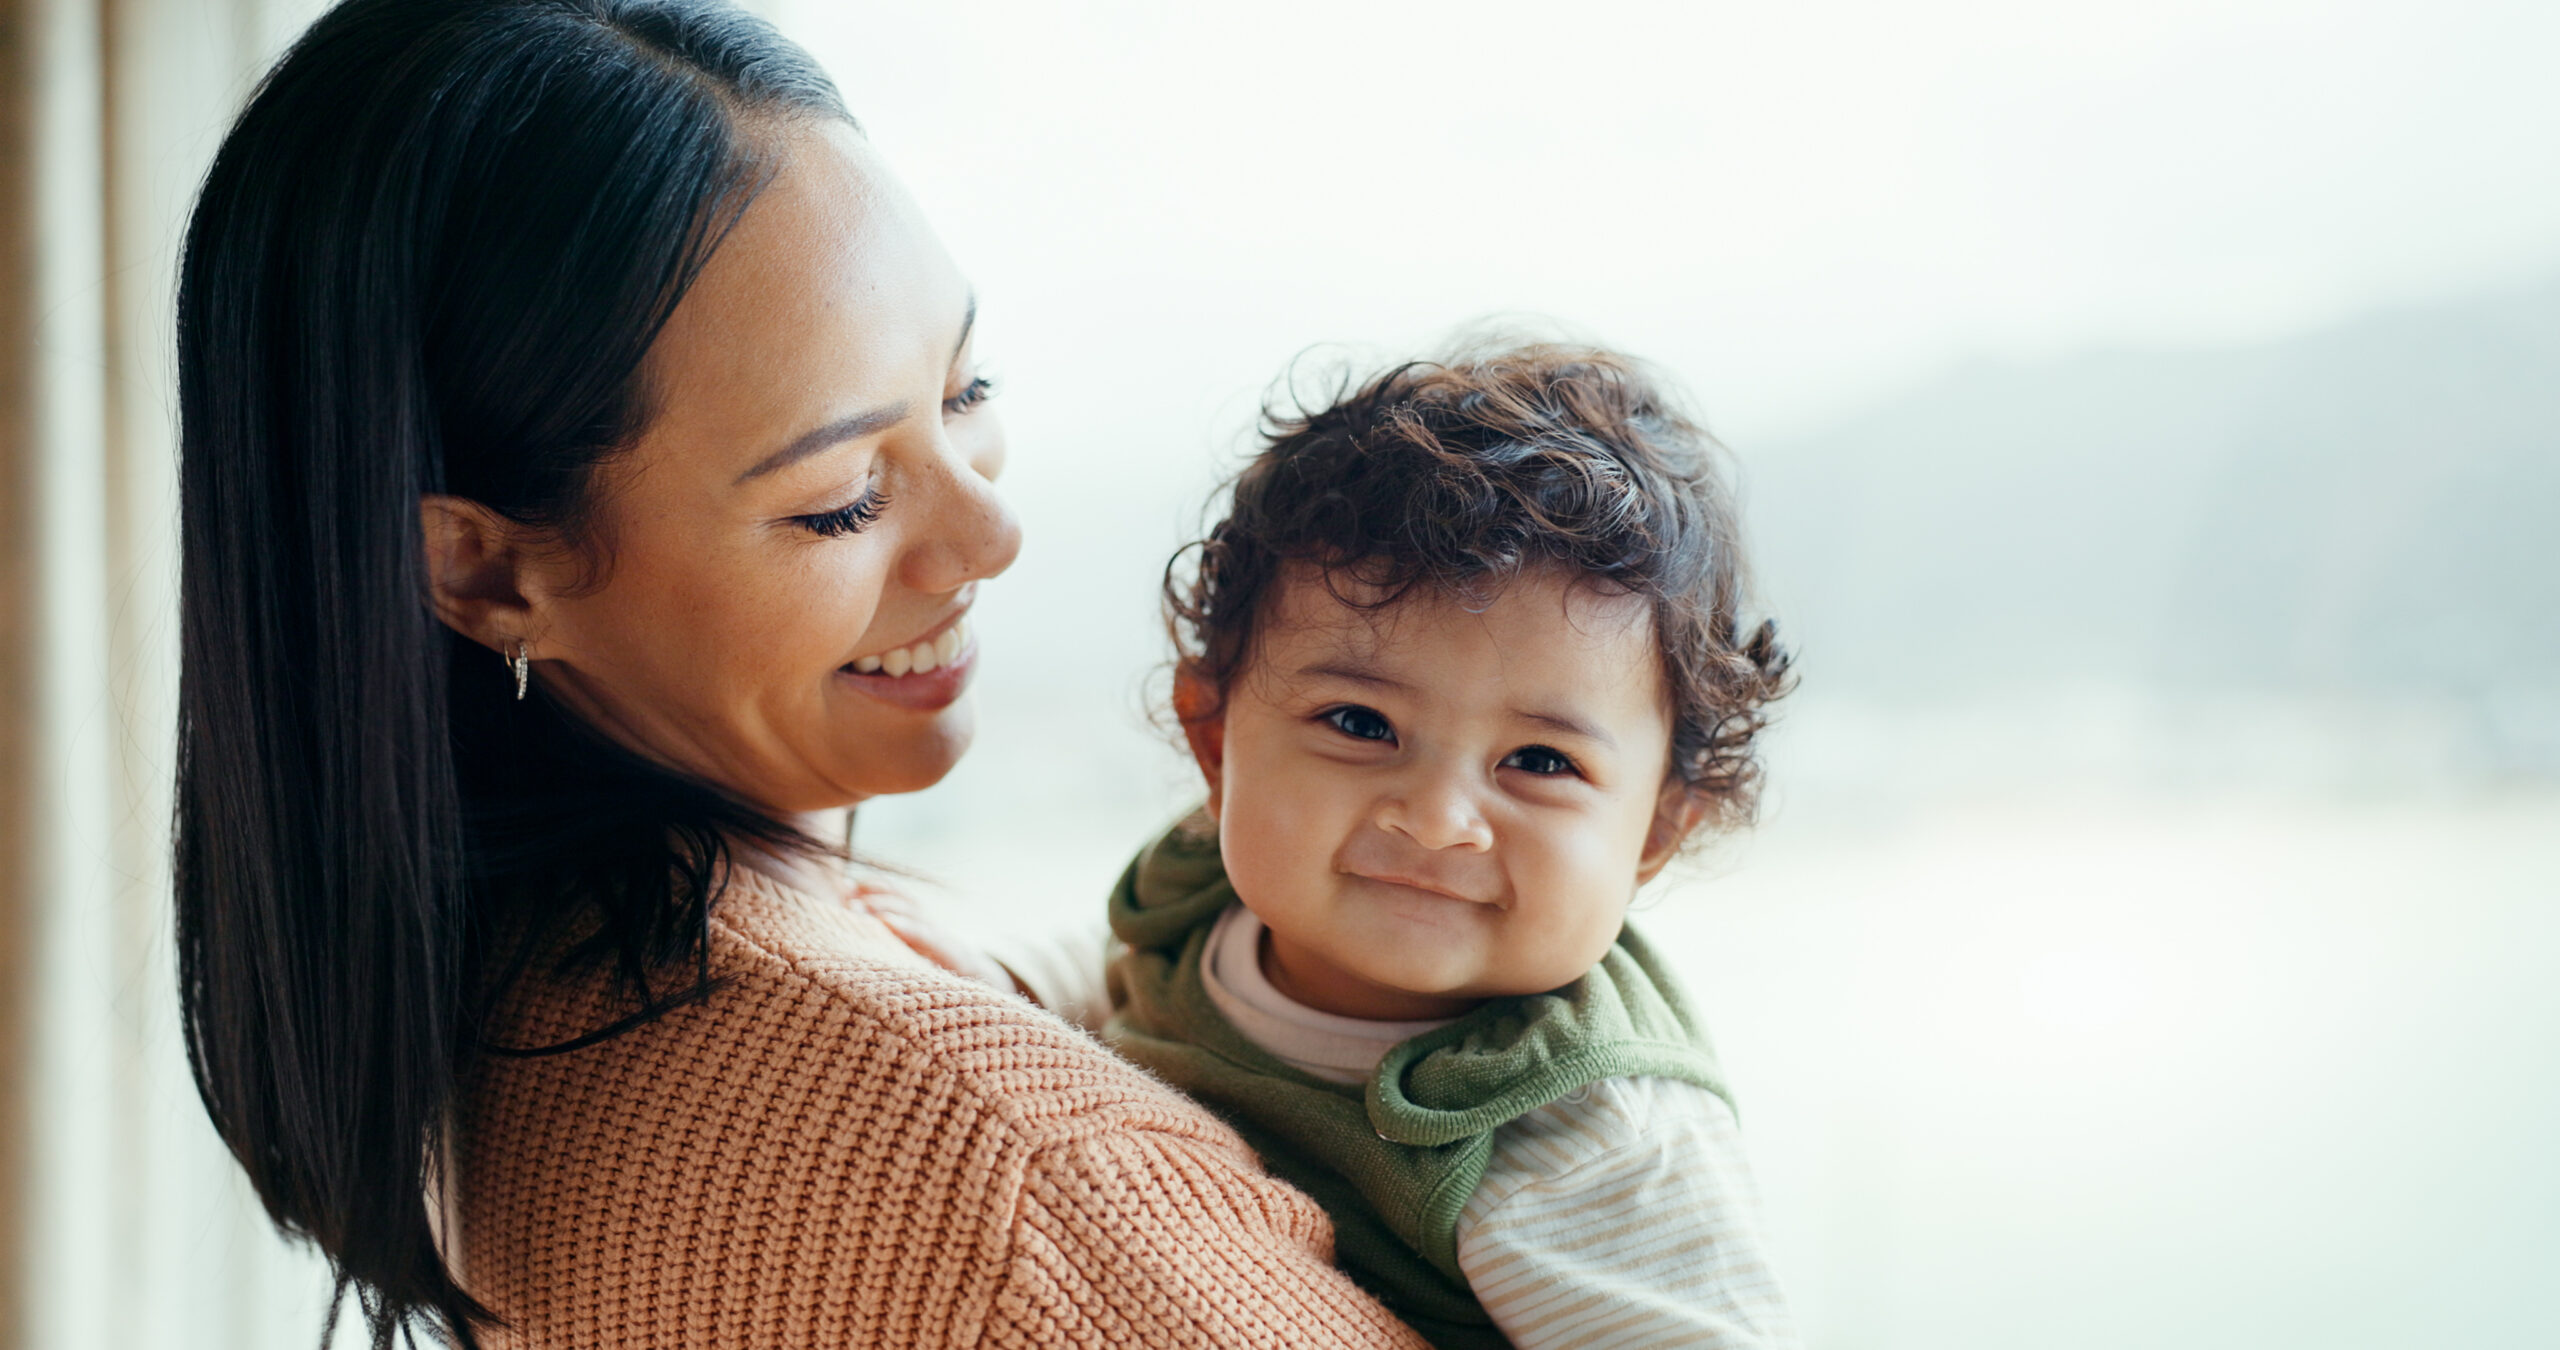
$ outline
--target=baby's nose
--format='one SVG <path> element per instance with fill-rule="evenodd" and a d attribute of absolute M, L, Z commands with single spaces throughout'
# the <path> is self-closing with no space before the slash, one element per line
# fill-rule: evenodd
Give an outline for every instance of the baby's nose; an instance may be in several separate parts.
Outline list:
<path fill-rule="evenodd" d="M 1461 785 L 1436 776 L 1382 799 L 1375 823 L 1382 829 L 1405 836 L 1417 845 L 1436 852 L 1451 849 L 1490 850 L 1493 832 L 1471 793 Z"/>

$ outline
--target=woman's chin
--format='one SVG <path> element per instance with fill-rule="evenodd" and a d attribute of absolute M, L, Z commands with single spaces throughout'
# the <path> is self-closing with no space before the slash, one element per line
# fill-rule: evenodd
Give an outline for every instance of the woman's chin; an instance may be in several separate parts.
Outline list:
<path fill-rule="evenodd" d="M 962 698 L 938 710 L 931 717 L 891 729 L 877 729 L 850 741 L 847 762 L 859 766 L 858 785 L 863 798 L 918 792 L 938 784 L 953 770 L 973 742 L 975 726 L 973 700 Z"/>

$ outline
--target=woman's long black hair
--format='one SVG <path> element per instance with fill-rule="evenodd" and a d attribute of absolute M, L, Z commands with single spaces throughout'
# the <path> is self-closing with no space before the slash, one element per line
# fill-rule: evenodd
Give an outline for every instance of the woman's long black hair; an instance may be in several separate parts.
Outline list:
<path fill-rule="evenodd" d="M 458 1082 L 487 1044 L 485 1010 L 536 934 L 568 935 L 631 982 L 636 1022 L 705 990 L 702 946 L 726 838 L 808 842 L 734 797 L 654 767 L 587 732 L 539 695 L 520 703 L 500 657 L 445 628 L 429 608 L 419 499 L 448 492 L 576 538 L 595 466 L 631 442 L 646 417 L 643 355 L 713 248 L 776 169 L 773 132 L 786 118 L 847 118 L 836 91 L 812 60 L 759 19 L 715 0 L 348 0 L 317 21 L 267 77 L 219 150 L 187 233 L 178 314 L 182 463 L 181 721 L 176 800 L 176 936 L 187 1047 L 205 1107 L 279 1226 L 319 1247 L 363 1304 L 376 1347 L 422 1328 L 468 1347 L 488 1314 L 457 1285 L 434 1240 L 426 1197 Z"/>

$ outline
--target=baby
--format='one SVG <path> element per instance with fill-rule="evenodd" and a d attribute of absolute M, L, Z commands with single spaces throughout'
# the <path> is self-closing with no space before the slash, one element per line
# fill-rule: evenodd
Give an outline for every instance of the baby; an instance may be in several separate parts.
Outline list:
<path fill-rule="evenodd" d="M 1208 787 L 1208 808 L 1139 855 L 1112 896 L 1111 1040 L 1120 1051 L 1227 1116 L 1272 1167 L 1331 1211 L 1341 1264 L 1443 1350 L 1480 1346 L 1780 1346 L 1794 1335 L 1766 1262 L 1728 1093 L 1696 1016 L 1665 964 L 1625 923 L 1631 897 L 1702 829 L 1747 819 L 1757 783 L 1752 741 L 1788 667 L 1771 624 L 1745 627 L 1734 506 L 1715 469 L 1713 445 L 1628 358 L 1589 348 L 1523 345 L 1386 370 L 1319 411 L 1271 417 L 1266 445 L 1234 482 L 1228 513 L 1166 585 L 1177 648 L 1174 706 Z"/>

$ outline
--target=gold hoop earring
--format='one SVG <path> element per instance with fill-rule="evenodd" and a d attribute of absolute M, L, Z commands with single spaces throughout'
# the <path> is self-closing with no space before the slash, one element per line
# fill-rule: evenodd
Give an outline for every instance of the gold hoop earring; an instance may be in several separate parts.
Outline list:
<path fill-rule="evenodd" d="M 516 700 L 521 701 L 526 697 L 529 683 L 529 667 L 528 644 L 519 640 L 509 661 L 514 680 Z"/>

